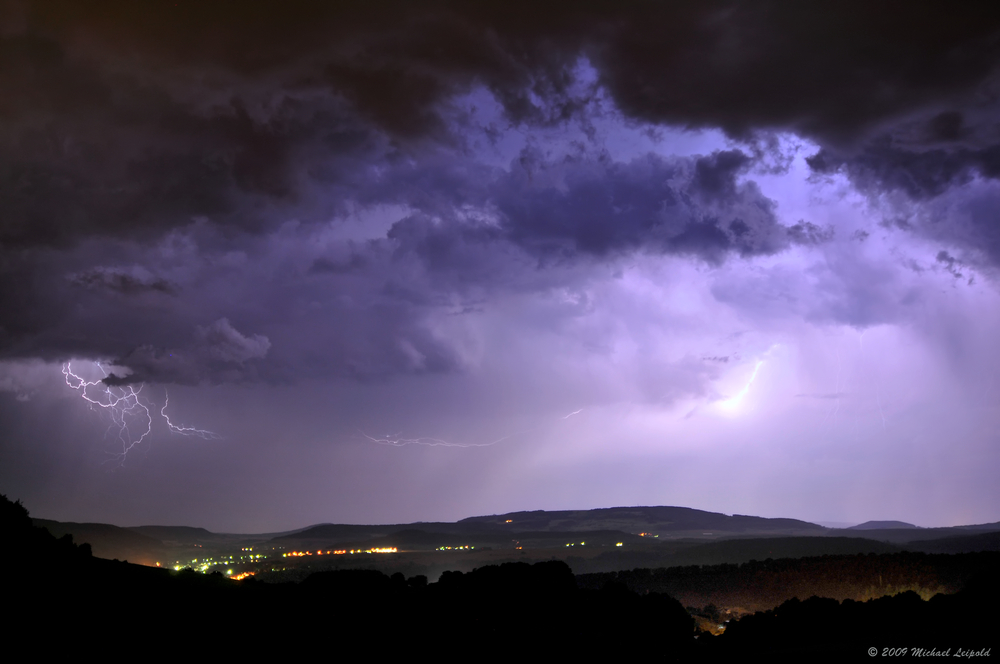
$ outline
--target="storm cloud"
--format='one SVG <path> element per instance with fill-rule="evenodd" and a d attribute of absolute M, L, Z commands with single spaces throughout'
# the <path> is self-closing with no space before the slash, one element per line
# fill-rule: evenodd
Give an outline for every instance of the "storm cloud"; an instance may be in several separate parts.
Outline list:
<path fill-rule="evenodd" d="M 171 407 L 219 417 L 247 441 L 248 484 L 278 486 L 264 458 L 283 440 L 291 448 L 321 439 L 340 478 L 357 490 L 347 456 L 377 475 L 378 463 L 343 442 L 370 426 L 480 442 L 514 440 L 482 486 L 521 486 L 556 503 L 587 495 L 582 487 L 556 495 L 547 477 L 591 477 L 603 501 L 684 501 L 755 492 L 751 475 L 792 495 L 812 479 L 834 492 L 841 466 L 869 493 L 892 502 L 863 468 L 887 469 L 912 448 L 925 454 L 908 469 L 925 479 L 947 451 L 924 440 L 925 432 L 961 428 L 947 412 L 981 424 L 960 445 L 991 449 L 986 415 L 961 389 L 987 395 L 997 364 L 992 345 L 999 250 L 1000 140 L 996 86 L 1000 79 L 1000 10 L 984 4 L 832 2 L 352 2 L 2 1 L 0 11 L 0 397 L 10 430 L 67 390 L 59 364 L 94 360 L 110 371 L 104 387 L 142 386 L 152 404 L 171 386 Z M 647 477 L 634 495 L 622 489 L 632 458 L 663 460 L 664 477 Z M 399 460 L 384 485 L 419 490 L 419 476 Z M 419 460 L 439 488 L 466 467 Z M 500 488 L 477 504 L 515 509 Z M 56 417 L 51 441 L 68 439 L 71 425 Z M 995 454 L 980 452 L 975 468 L 995 468 Z M 372 519 L 389 513 L 373 503 L 356 513 Z M 260 415 L 253 428 L 240 419 L 240 407 Z M 620 467 L 622 475 L 608 481 L 594 469 Z M 661 492 L 681 486 L 692 498 Z"/>

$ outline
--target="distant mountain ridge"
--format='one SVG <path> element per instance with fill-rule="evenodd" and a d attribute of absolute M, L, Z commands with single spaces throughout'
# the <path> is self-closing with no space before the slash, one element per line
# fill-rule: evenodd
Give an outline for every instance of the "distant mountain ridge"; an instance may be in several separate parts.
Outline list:
<path fill-rule="evenodd" d="M 905 522 L 888 520 L 890 521 L 869 521 L 853 526 L 846 528 L 846 530 L 871 530 L 894 529 L 919 529 L 918 526 Z"/>
<path fill-rule="evenodd" d="M 801 520 L 780 518 L 774 519 L 742 515 L 729 515 L 682 507 L 652 506 L 637 506 L 576 510 L 550 511 L 543 510 L 514 512 L 496 515 L 469 517 L 456 522 L 424 522 L 373 526 L 338 524 L 322 524 L 276 538 L 275 542 L 296 542 L 305 547 L 358 541 L 369 538 L 390 538 L 406 530 L 473 538 L 482 546 L 509 541 L 511 537 L 539 539 L 545 534 L 617 533 L 621 536 L 648 536 L 668 538 L 697 538 L 747 535 L 822 535 L 829 529 Z"/>
<path fill-rule="evenodd" d="M 994 551 L 998 545 L 989 535 L 966 539 L 977 534 L 1000 530 L 1000 523 L 941 528 L 920 528 L 900 521 L 871 521 L 846 529 L 833 529 L 797 519 L 719 513 L 677 506 L 633 506 L 584 510 L 524 511 L 470 517 L 454 522 L 426 522 L 374 525 L 346 524 L 319 524 L 296 531 L 260 534 L 219 534 L 202 528 L 181 526 L 145 526 L 122 528 L 107 524 L 67 523 L 38 519 L 34 522 L 49 529 L 56 537 L 71 533 L 77 542 L 90 542 L 97 557 L 126 559 L 148 565 L 159 563 L 170 564 L 256 546 L 305 551 L 351 548 L 398 547 L 400 551 L 472 546 L 478 549 L 549 549 L 587 543 L 587 551 L 595 547 L 611 547 L 618 551 L 664 551 L 662 545 L 687 547 L 712 541 L 754 538 L 802 538 L 859 537 L 906 546 L 914 550 L 929 548 L 923 541 L 942 540 L 937 549 L 975 550 L 979 547 Z M 626 549 L 616 549 L 622 542 Z"/>
<path fill-rule="evenodd" d="M 510 513 L 499 515 L 471 517 L 461 520 L 458 524 L 474 523 L 513 524 L 520 529 L 535 531 L 568 532 L 608 529 L 636 528 L 674 532 L 716 530 L 731 533 L 763 530 L 769 532 L 809 532 L 816 534 L 826 530 L 823 526 L 799 520 L 786 518 L 768 518 L 735 514 L 731 516 L 692 508 L 669 506 L 635 506 L 563 511 L 548 511 L 542 510 Z"/>

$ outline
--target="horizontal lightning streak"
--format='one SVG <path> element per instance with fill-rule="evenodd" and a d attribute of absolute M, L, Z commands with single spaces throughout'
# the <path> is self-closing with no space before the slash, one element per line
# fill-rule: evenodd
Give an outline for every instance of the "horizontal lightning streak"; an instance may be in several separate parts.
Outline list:
<path fill-rule="evenodd" d="M 359 433 L 368 440 L 378 444 L 399 447 L 410 445 L 434 446 L 467 448 L 472 447 L 487 447 L 535 430 L 541 427 L 538 426 L 517 431 L 487 443 L 457 443 L 430 437 L 407 438 L 401 437 L 401 434 L 388 434 L 384 437 L 378 438 L 369 435 L 359 429 Z M 582 412 L 582 408 L 568 414 L 559 419 L 565 420 Z"/>
<path fill-rule="evenodd" d="M 185 427 L 176 425 L 172 423 L 169 417 L 166 413 L 167 406 L 169 405 L 169 395 L 165 389 L 165 402 L 160 412 L 167 424 L 171 432 L 187 436 L 195 436 L 207 440 L 216 440 L 222 437 L 211 431 L 198 429 L 193 427 Z"/>
<path fill-rule="evenodd" d="M 397 447 L 412 445 L 453 447 L 469 448 L 467 447 L 485 447 L 494 445 L 517 434 L 512 434 L 488 443 L 454 443 L 440 439 L 424 437 L 416 438 L 403 438 L 398 435 L 388 435 L 382 438 L 375 438 L 359 430 L 360 433 L 368 440 L 375 443 Z"/>

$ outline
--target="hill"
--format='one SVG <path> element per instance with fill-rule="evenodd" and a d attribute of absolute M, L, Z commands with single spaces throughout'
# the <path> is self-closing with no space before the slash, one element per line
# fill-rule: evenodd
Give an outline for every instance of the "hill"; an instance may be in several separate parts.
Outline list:
<path fill-rule="evenodd" d="M 847 530 L 873 530 L 896 529 L 916 529 L 919 527 L 905 522 L 897 521 L 869 521 L 847 528 Z"/>
<path fill-rule="evenodd" d="M 435 580 L 445 569 L 470 571 L 478 566 L 513 561 L 566 560 L 577 573 L 603 572 L 629 568 L 742 563 L 754 559 L 908 551 L 951 553 L 998 550 L 998 523 L 944 528 L 919 528 L 899 521 L 871 521 L 848 529 L 833 529 L 800 520 L 725 514 L 677 506 L 636 506 L 586 510 L 524 511 L 471 517 L 455 522 L 421 522 L 405 524 L 320 524 L 296 531 L 273 534 L 219 534 L 200 528 L 177 526 L 146 526 L 123 528 L 109 525 L 35 520 L 58 536 L 69 534 L 77 541 L 90 543 L 96 556 L 176 567 L 192 566 L 205 571 L 259 572 L 262 579 L 299 581 L 313 571 L 362 567 L 424 575 Z M 396 550 L 392 556 L 336 556 L 335 551 Z"/>

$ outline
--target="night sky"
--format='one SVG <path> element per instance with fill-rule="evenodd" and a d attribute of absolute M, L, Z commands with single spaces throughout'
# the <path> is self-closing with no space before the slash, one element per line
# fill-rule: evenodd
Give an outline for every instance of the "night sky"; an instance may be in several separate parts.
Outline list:
<path fill-rule="evenodd" d="M 443 520 L 518 510 L 666 505 L 831 523 L 895 518 L 926 527 L 1000 521 L 1000 18 L 992 3 L 834 2 L 197 2 L 48 0 L 0 3 L 0 492 L 22 500 L 35 517 L 121 524 L 183 524 L 230 532 L 276 531 L 321 522 L 376 523 Z"/>

